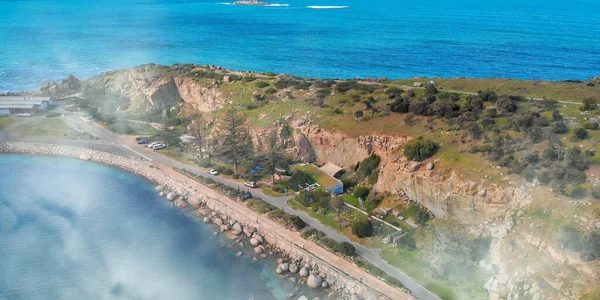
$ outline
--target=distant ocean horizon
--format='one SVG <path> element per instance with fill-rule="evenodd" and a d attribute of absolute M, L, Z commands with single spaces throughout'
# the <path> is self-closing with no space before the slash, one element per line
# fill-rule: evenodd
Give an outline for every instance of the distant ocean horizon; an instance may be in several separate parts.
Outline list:
<path fill-rule="evenodd" d="M 266 7 L 230 5 L 228 1 L 200 0 L 134 0 L 82 1 L 0 0 L 0 41 L 4 47 L 0 54 L 0 92 L 37 89 L 43 82 L 60 80 L 71 74 L 82 79 L 107 71 L 149 63 L 166 64 L 182 63 L 213 64 L 236 70 L 270 71 L 301 76 L 325 78 L 386 77 L 390 78 L 431 77 L 474 77 L 552 80 L 585 79 L 600 76 L 600 0 L 529 0 L 482 1 L 474 0 L 433 0 L 425 2 L 383 0 L 377 1 L 343 0 L 270 0 L 274 5 Z"/>

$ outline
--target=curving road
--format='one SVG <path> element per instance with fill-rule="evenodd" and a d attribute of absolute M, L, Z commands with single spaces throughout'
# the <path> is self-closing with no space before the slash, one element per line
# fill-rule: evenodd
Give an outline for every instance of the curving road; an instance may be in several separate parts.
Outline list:
<path fill-rule="evenodd" d="M 99 140 L 75 140 L 63 138 L 50 138 L 16 137 L 6 134 L 10 129 L 22 124 L 40 118 L 27 118 L 12 124 L 0 131 L 0 140 L 61 144 L 83 147 L 114 153 L 135 158 L 141 158 L 170 166 L 176 168 L 184 169 L 194 174 L 212 179 L 222 184 L 235 188 L 244 188 L 240 182 L 221 177 L 208 174 L 205 169 L 189 165 L 159 154 L 152 150 L 140 146 L 115 134 L 92 122 L 88 123 L 75 115 L 65 115 L 62 120 L 71 127 L 77 130 L 83 130 L 99 138 Z M 357 254 L 389 275 L 397 279 L 408 289 L 416 299 L 435 300 L 441 299 L 426 289 L 407 275 L 390 265 L 381 258 L 380 250 L 366 247 L 356 243 L 302 211 L 294 209 L 288 205 L 287 201 L 293 198 L 293 196 L 279 197 L 268 196 L 257 189 L 251 189 L 252 195 L 288 213 L 299 217 L 310 226 L 325 233 L 326 235 L 339 242 L 344 241 L 352 243 L 355 247 Z"/>

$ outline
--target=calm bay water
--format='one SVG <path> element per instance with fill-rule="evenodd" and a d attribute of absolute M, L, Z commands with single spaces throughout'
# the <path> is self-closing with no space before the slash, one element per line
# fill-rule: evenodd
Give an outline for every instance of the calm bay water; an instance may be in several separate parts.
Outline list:
<path fill-rule="evenodd" d="M 274 271 L 276 262 L 268 259 L 253 264 L 247 256 L 237 258 L 234 253 L 240 249 L 221 247 L 231 241 L 211 236 L 211 229 L 158 197 L 151 183 L 130 173 L 106 166 L 77 160 L 38 156 L 0 155 L 0 299 L 22 300 L 45 299 L 79 300 L 112 299 L 165 299 L 192 300 L 213 299 L 282 299 L 296 288 L 290 281 L 279 277 Z"/>
<path fill-rule="evenodd" d="M 404 1 L 392 0 L 367 1 L 361 0 L 269 0 L 274 3 L 290 5 L 275 7 L 247 7 L 227 5 L 214 0 L 169 1 L 165 0 L 90 0 L 38 1 L 0 0 L 0 91 L 13 91 L 38 88 L 42 81 L 62 79 L 71 73 L 84 78 L 103 71 L 151 62 L 166 64 L 179 63 L 215 64 L 234 69 L 283 72 L 305 76 L 339 78 L 382 76 L 401 78 L 416 76 L 469 77 L 505 77 L 527 79 L 585 79 L 600 75 L 600 0 L 497 0 L 493 1 L 461 0 Z M 349 6 L 341 9 L 314 9 L 307 6 Z"/>

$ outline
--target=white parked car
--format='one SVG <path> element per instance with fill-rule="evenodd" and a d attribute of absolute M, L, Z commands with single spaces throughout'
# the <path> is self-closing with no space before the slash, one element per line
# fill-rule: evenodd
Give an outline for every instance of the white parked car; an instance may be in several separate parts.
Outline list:
<path fill-rule="evenodd" d="M 154 146 L 161 144 L 158 142 L 153 142 L 147 146 L 149 147 L 147 148 L 154 148 Z"/>
<path fill-rule="evenodd" d="M 153 148 L 153 150 L 158 150 L 162 149 L 167 148 L 167 146 L 163 144 L 157 144 L 159 145 L 155 145 Z"/>
<path fill-rule="evenodd" d="M 251 188 L 255 188 L 256 186 L 256 182 L 251 181 L 249 182 L 245 182 L 243 183 L 245 187 L 246 186 Z"/>
<path fill-rule="evenodd" d="M 218 171 L 214 169 L 209 169 L 211 170 L 207 171 L 207 173 L 213 175 L 217 175 L 219 172 Z"/>

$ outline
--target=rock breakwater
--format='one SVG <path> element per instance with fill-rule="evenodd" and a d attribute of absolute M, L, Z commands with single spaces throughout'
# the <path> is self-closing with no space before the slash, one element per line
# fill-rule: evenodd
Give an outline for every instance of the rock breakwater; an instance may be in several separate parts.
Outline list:
<path fill-rule="evenodd" d="M 217 225 L 221 231 L 227 231 L 228 235 L 238 243 L 243 243 L 242 239 L 248 239 L 249 244 L 253 246 L 255 254 L 254 260 L 266 257 L 267 254 L 280 256 L 282 260 L 277 269 L 281 274 L 290 273 L 297 273 L 309 287 L 318 288 L 328 288 L 332 299 L 386 299 L 390 298 L 348 275 L 344 271 L 316 256 L 282 234 L 282 229 L 255 214 L 227 202 L 235 201 L 209 190 L 200 190 L 183 180 L 174 178 L 174 170 L 164 170 L 146 161 L 140 161 L 117 155 L 83 148 L 60 145 L 39 144 L 15 142 L 0 142 L 0 153 L 23 153 L 28 154 L 61 156 L 93 161 L 110 165 L 126 170 L 149 179 L 157 184 L 157 192 L 167 196 L 169 201 L 181 207 L 191 206 L 203 217 L 203 221 Z M 406 299 L 410 298 L 407 294 Z"/>

